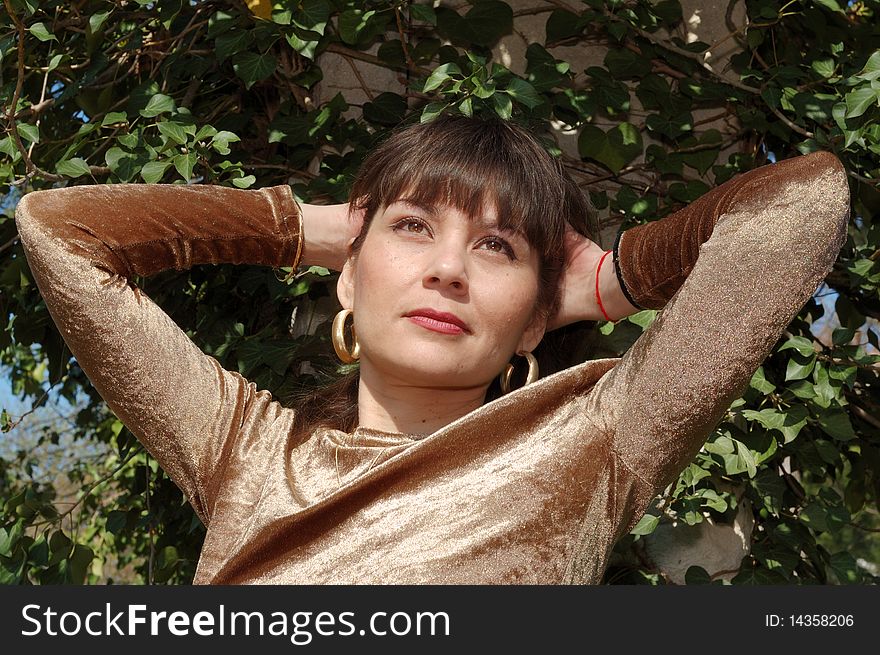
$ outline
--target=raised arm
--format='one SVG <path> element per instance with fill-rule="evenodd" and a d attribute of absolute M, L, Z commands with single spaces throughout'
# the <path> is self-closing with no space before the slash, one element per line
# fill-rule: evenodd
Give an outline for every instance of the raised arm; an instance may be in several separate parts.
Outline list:
<path fill-rule="evenodd" d="M 833 266 L 846 237 L 849 214 L 849 189 L 844 168 L 834 154 L 818 152 L 758 168 L 722 184 L 685 208 L 663 219 L 622 232 L 617 245 L 620 277 L 632 299 L 643 308 L 663 309 L 649 328 L 592 390 L 613 435 L 616 458 L 643 482 L 639 503 L 644 504 L 677 476 L 695 455 L 731 404 L 745 391 L 751 376 Z"/>
<path fill-rule="evenodd" d="M 296 266 L 302 251 L 300 213 L 288 186 L 249 191 L 211 186 L 147 185 L 106 185 L 75 187 L 30 193 L 19 202 L 15 218 L 29 266 L 51 315 L 77 361 L 108 405 L 154 456 L 186 495 L 205 524 L 210 518 L 225 449 L 232 448 L 242 427 L 256 420 L 269 420 L 282 410 L 266 391 L 260 391 L 238 373 L 224 370 L 214 358 L 204 354 L 156 304 L 128 280 L 134 275 L 148 276 L 169 269 L 183 270 L 197 264 L 240 263 L 273 266 Z"/>

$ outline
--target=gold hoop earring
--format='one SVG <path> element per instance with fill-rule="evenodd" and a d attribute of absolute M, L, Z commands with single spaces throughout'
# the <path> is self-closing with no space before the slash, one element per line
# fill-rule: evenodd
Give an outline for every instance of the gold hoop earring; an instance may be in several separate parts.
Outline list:
<path fill-rule="evenodd" d="M 539 370 L 537 360 L 531 352 L 525 351 L 517 351 L 518 355 L 526 357 L 529 367 L 527 378 L 524 386 L 530 384 L 538 379 L 539 375 Z M 514 368 L 509 362 L 505 368 L 504 372 L 500 376 L 501 389 L 505 394 L 510 392 L 510 381 Z"/>
<path fill-rule="evenodd" d="M 353 309 L 343 309 L 334 317 L 332 328 L 332 341 L 335 352 L 341 361 L 346 364 L 356 362 L 359 358 L 359 347 L 353 323 L 351 328 L 353 345 L 350 352 L 346 346 L 344 330 L 345 322 L 348 316 L 353 314 Z"/>

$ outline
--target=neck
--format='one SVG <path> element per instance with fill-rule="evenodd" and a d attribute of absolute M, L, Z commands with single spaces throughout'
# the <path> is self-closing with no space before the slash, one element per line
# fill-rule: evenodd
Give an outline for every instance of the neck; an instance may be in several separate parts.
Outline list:
<path fill-rule="evenodd" d="M 358 396 L 358 426 L 385 431 L 424 436 L 430 434 L 479 407 L 484 403 L 488 384 L 473 387 L 455 388 L 414 385 L 378 372 L 362 360 Z"/>

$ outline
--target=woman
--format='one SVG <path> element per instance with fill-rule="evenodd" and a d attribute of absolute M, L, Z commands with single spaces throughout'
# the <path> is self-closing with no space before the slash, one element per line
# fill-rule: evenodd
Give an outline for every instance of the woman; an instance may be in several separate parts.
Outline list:
<path fill-rule="evenodd" d="M 845 173 L 833 154 L 816 153 L 753 170 L 721 185 L 676 214 L 618 234 L 612 253 L 566 225 L 581 223 L 587 206 L 560 167 L 525 131 L 507 123 L 448 117 L 400 131 L 367 158 L 353 186 L 350 207 L 297 206 L 288 186 L 249 191 L 203 186 L 121 185 L 71 188 L 28 194 L 15 216 L 30 267 L 55 322 L 82 367 L 106 401 L 181 487 L 208 529 L 195 583 L 599 583 L 614 542 L 634 526 L 653 497 L 685 467 L 832 266 L 846 236 L 850 198 Z M 334 344 L 343 357 L 360 357 L 355 421 L 319 415 L 320 402 L 288 408 L 199 350 L 167 315 L 128 281 L 133 276 L 220 262 L 276 266 L 325 264 L 342 269 L 337 290 L 344 313 L 353 315 L 357 346 L 337 332 Z M 580 320 L 617 319 L 644 307 L 664 310 L 622 358 L 590 360 L 518 387 L 487 403 L 490 383 L 538 343 L 545 331 Z"/>

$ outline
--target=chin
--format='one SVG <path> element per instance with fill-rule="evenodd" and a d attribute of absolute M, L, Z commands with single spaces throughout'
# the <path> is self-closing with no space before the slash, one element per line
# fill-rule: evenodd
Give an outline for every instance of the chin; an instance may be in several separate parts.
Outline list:
<path fill-rule="evenodd" d="M 371 361 L 375 369 L 381 374 L 416 385 L 443 387 L 469 387 L 485 385 L 485 367 L 480 367 L 476 370 L 464 370 L 455 364 L 447 346 L 430 354 L 427 348 L 416 348 L 410 357 L 398 350 L 393 357 L 385 359 L 372 357 Z"/>

